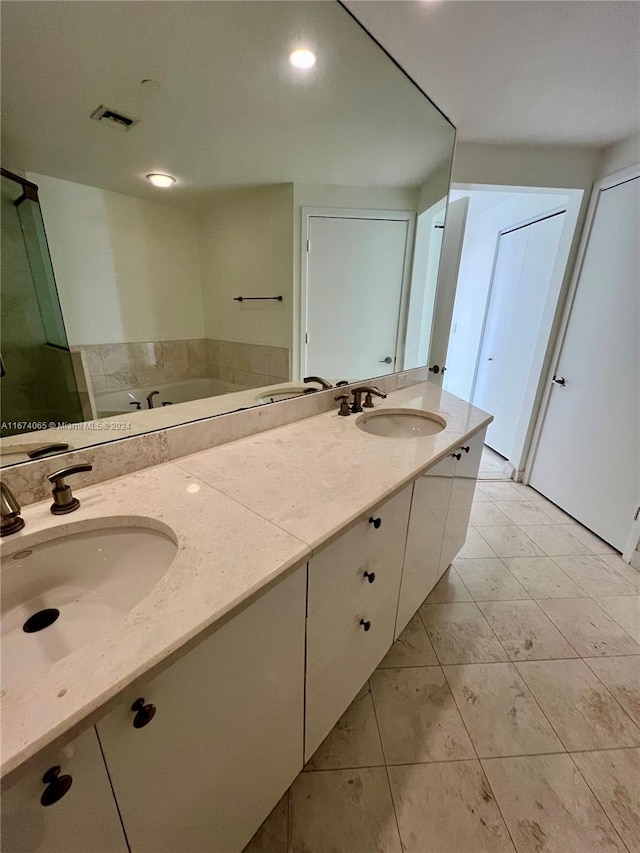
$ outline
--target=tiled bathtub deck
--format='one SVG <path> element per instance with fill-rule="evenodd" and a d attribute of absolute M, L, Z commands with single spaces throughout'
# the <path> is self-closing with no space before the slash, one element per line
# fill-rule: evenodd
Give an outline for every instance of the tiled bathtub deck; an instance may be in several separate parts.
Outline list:
<path fill-rule="evenodd" d="M 499 474 L 478 484 L 467 545 L 375 673 L 249 845 L 245 853 L 502 853 L 600 853 L 640 849 L 640 575 L 602 542 L 531 489 L 495 479 Z"/>

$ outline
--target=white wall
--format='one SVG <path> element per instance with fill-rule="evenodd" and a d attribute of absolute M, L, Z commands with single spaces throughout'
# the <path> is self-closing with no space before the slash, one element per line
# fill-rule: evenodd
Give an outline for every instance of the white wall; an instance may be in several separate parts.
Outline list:
<path fill-rule="evenodd" d="M 233 190 L 222 194 L 199 216 L 199 237 L 205 336 L 239 342 L 291 347 L 292 333 L 293 257 L 293 184 L 279 184 L 256 188 Z M 233 297 L 240 296 L 268 296 L 283 295 L 283 302 L 234 302 Z"/>
<path fill-rule="evenodd" d="M 478 192 L 453 189 L 450 197 L 452 201 L 467 195 L 470 200 L 455 302 L 452 327 L 447 355 L 447 370 L 444 383 L 446 389 L 466 400 L 470 399 L 486 309 L 498 236 L 500 231 L 557 208 L 567 202 L 567 195 L 501 193 L 497 192 Z"/>
<path fill-rule="evenodd" d="M 599 166 L 598 177 L 606 177 L 627 167 L 640 163 L 640 136 L 634 136 L 608 147 L 603 151 Z"/>
<path fill-rule="evenodd" d="M 292 340 L 293 338 L 292 363 L 293 378 L 300 378 L 300 314 L 301 280 L 302 211 L 303 207 L 384 210 L 416 211 L 418 203 L 418 189 L 385 187 L 361 187 L 301 184 L 295 183 L 293 191 L 294 225 L 293 273 L 294 293 Z"/>
<path fill-rule="evenodd" d="M 28 178 L 37 184 L 49 247 L 70 345 L 201 338 L 204 331 L 202 310 L 196 215 L 190 211 L 117 193 L 36 174 L 28 173 Z"/>

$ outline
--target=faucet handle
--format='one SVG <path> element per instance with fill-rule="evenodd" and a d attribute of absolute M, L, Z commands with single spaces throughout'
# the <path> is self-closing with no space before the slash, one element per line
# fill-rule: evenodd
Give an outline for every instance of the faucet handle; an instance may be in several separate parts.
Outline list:
<path fill-rule="evenodd" d="M 1 515 L 0 536 L 10 535 L 22 529 L 25 525 L 24 519 L 20 516 L 21 508 L 18 501 L 9 488 L 4 482 L 0 482 L 0 493 Z"/>
<path fill-rule="evenodd" d="M 343 394 L 335 397 L 335 401 L 340 401 L 340 407 L 337 415 L 344 416 L 349 416 L 351 413 L 349 405 L 349 394 Z"/>
<path fill-rule="evenodd" d="M 53 483 L 54 487 L 52 491 L 53 499 L 53 503 L 50 509 L 53 514 L 57 515 L 66 514 L 76 510 L 80 505 L 80 501 L 74 497 L 70 486 L 65 483 L 65 478 L 74 474 L 90 471 L 94 468 L 91 464 L 79 464 L 66 467 L 48 476 L 49 481 Z"/>

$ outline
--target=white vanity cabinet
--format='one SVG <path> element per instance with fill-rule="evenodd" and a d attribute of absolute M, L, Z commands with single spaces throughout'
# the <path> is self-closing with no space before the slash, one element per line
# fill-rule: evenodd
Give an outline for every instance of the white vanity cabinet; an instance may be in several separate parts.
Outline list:
<path fill-rule="evenodd" d="M 96 725 L 105 759 L 132 853 L 182 852 L 235 853 L 242 850 L 303 766 L 303 726 L 306 569 L 305 565 L 277 585 L 156 678 L 134 692 L 126 691 L 127 700 Z M 130 708 L 137 698 L 143 700 L 137 713 Z"/>
<path fill-rule="evenodd" d="M 43 754 L 33 769 L 14 785 L 2 791 L 2 814 L 1 837 L 3 853 L 100 853 L 127 853 L 127 846 L 104 764 L 95 730 L 91 728 L 61 749 Z M 49 783 L 43 783 L 43 776 L 47 776 Z"/>
<path fill-rule="evenodd" d="M 395 633 L 397 638 L 465 543 L 485 433 L 484 429 L 415 480 Z"/>
<path fill-rule="evenodd" d="M 438 579 L 450 565 L 464 545 L 467 535 L 471 511 L 484 443 L 486 430 L 482 431 L 463 443 L 461 447 L 455 451 L 455 468 L 451 496 L 448 509 L 444 537 L 438 571 Z"/>
<path fill-rule="evenodd" d="M 399 588 L 403 562 L 412 490 L 410 485 L 311 558 L 309 563 L 308 590 L 305 761 L 310 758 L 392 644 Z"/>

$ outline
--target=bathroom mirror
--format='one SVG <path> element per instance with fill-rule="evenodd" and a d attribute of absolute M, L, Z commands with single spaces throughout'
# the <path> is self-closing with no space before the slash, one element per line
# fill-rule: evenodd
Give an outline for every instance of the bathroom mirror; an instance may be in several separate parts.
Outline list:
<path fill-rule="evenodd" d="M 309 375 L 351 382 L 426 364 L 455 132 L 453 126 L 338 2 L 135 2 L 8 1 L 3 3 L 2 54 L 2 430 L 0 443 L 3 465 L 26 461 L 28 452 L 56 441 L 74 449 L 229 411 L 266 404 L 321 388 Z"/>

